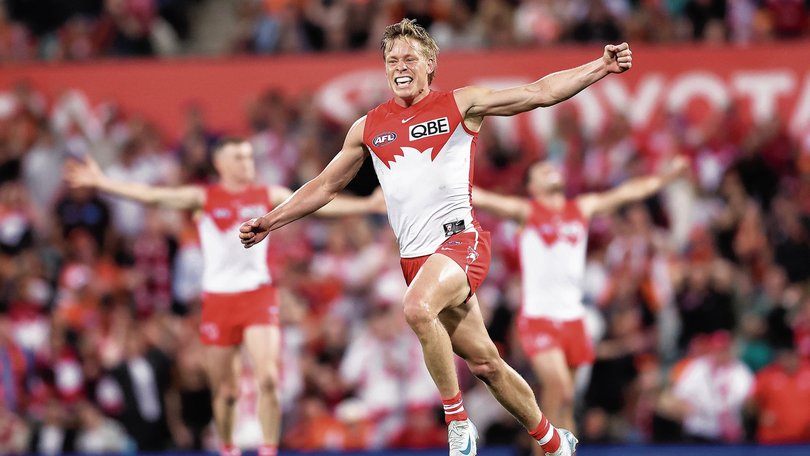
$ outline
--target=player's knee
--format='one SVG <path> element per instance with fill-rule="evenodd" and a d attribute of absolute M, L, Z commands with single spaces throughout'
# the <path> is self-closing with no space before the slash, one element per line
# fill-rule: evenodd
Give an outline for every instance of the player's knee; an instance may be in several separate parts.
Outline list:
<path fill-rule="evenodd" d="M 505 362 L 498 356 L 475 360 L 468 360 L 467 363 L 472 373 L 478 378 L 486 384 L 490 384 L 495 381 L 498 377 L 502 376 L 506 367 Z"/>
<path fill-rule="evenodd" d="M 230 404 L 235 402 L 238 398 L 238 390 L 236 384 L 228 382 L 223 382 L 216 387 L 215 395 L 217 400 L 225 402 Z"/>
<path fill-rule="evenodd" d="M 574 393 L 573 386 L 567 383 L 562 383 L 557 389 L 558 393 L 557 398 L 559 406 L 563 408 L 570 408 L 573 406 L 574 398 Z"/>
<path fill-rule="evenodd" d="M 407 322 L 411 328 L 415 330 L 418 334 L 420 329 L 431 323 L 436 317 L 430 312 L 428 303 L 424 300 L 417 298 L 408 298 L 407 295 L 404 304 L 404 315 Z"/>
<path fill-rule="evenodd" d="M 258 375 L 257 378 L 258 387 L 261 392 L 267 394 L 276 394 L 278 387 L 279 380 L 278 379 L 278 372 L 274 369 L 266 369 Z"/>
<path fill-rule="evenodd" d="M 574 400 L 574 391 L 573 386 L 570 382 L 558 375 L 551 375 L 540 380 L 547 400 L 551 400 L 561 407 L 572 407 Z"/>

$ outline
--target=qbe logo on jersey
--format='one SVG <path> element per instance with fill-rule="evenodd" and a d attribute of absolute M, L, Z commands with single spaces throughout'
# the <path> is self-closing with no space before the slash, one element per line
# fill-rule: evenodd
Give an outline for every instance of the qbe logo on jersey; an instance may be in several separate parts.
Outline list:
<path fill-rule="evenodd" d="M 445 134 L 450 132 L 448 118 L 444 116 L 443 118 L 435 119 L 421 123 L 412 125 L 409 129 L 409 139 L 412 141 L 441 134 Z"/>

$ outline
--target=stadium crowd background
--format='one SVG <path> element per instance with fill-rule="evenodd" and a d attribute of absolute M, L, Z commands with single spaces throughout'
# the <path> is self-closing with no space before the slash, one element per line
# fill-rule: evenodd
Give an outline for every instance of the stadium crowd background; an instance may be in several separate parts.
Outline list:
<path fill-rule="evenodd" d="M 429 28 L 442 49 L 477 49 L 628 40 L 635 44 L 699 41 L 741 44 L 808 37 L 808 2 L 804 0 L 379 0 L 102 0 L 38 0 L 4 0 L 0 9 L 0 61 L 52 60 L 85 60 L 106 56 L 168 56 L 181 54 L 292 53 L 376 49 L 382 30 L 395 17 L 410 17 Z"/>
<path fill-rule="evenodd" d="M 675 112 L 659 118 L 649 132 L 635 131 L 619 116 L 595 136 L 584 135 L 575 111 L 562 109 L 558 126 L 538 156 L 528 156 L 483 131 L 476 163 L 477 184 L 504 192 L 521 193 L 521 175 L 532 159 L 552 158 L 564 166 L 569 194 L 608 188 L 630 177 L 655 171 L 674 152 L 684 153 L 693 161 L 691 174 L 656 197 L 592 224 L 585 288 L 598 359 L 580 391 L 579 436 L 585 442 L 810 441 L 810 410 L 795 405 L 810 402 L 810 133 L 790 135 L 778 117 L 754 126 L 744 124 L 733 105 L 697 125 Z M 0 449 L 10 452 L 54 448 L 54 429 L 65 430 L 63 444 L 82 451 L 213 447 L 209 401 L 197 335 L 200 253 L 190 214 L 154 210 L 89 192 L 67 190 L 61 180 L 63 162 L 91 152 L 113 177 L 156 184 L 207 183 L 215 179 L 208 160 L 211 146 L 224 132 L 206 122 L 205 112 L 189 105 L 184 132 L 166 138 L 137 113 L 115 109 L 70 113 L 52 107 L 44 96 L 22 81 L 12 92 L 13 105 L 0 120 Z M 33 2 L 5 0 L 0 8 L 0 61 L 82 60 L 108 56 L 306 52 L 376 48 L 380 27 L 407 15 L 430 27 L 443 49 L 503 47 L 613 41 L 664 43 L 691 41 L 746 43 L 810 37 L 810 7 L 801 0 L 678 1 L 272 1 L 134 0 Z M 284 359 L 283 371 L 284 447 L 298 449 L 444 446 L 446 434 L 434 388 L 422 366 L 418 346 L 397 308 L 403 289 L 395 242 L 384 218 L 358 217 L 329 222 L 310 220 L 292 225 L 272 236 L 274 274 L 283 291 Z M 270 91 L 260 97 L 248 114 L 261 182 L 296 186 L 315 176 L 338 148 L 348 125 L 335 125 L 320 118 L 311 98 Z M 520 303 L 514 225 L 479 214 L 483 225 L 493 232 L 494 264 L 480 295 L 491 334 L 512 366 L 532 379 L 510 324 Z M 516 444 L 528 449 L 529 439 L 492 401 L 483 386 L 461 368 L 466 403 L 487 444 Z M 249 446 L 259 438 L 249 365 L 245 365 L 237 440 Z M 709 414 L 690 403 L 702 386 L 713 392 Z M 695 379 L 682 376 L 686 363 L 705 363 L 711 375 Z M 375 182 L 363 173 L 351 189 L 367 193 Z M 92 143 L 81 134 L 84 122 L 102 126 Z M 779 376 L 795 367 L 802 375 Z"/>

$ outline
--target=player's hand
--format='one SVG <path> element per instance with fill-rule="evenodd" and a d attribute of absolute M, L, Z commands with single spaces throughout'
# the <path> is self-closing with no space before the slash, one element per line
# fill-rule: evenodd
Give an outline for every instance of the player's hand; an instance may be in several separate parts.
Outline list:
<path fill-rule="evenodd" d="M 76 157 L 72 157 L 68 159 L 65 165 L 65 179 L 69 187 L 74 189 L 79 188 L 94 188 L 99 186 L 104 176 L 102 171 L 97 162 L 90 157 L 86 155 L 80 158 Z"/>
<path fill-rule="evenodd" d="M 603 59 L 605 63 L 608 72 L 613 73 L 621 73 L 628 70 L 632 67 L 632 52 L 626 42 L 619 45 L 606 45 L 604 49 Z"/>
<path fill-rule="evenodd" d="M 264 217 L 258 217 L 245 222 L 240 226 L 239 233 L 240 240 L 244 247 L 245 248 L 249 248 L 262 241 L 269 233 L 269 228 Z"/>

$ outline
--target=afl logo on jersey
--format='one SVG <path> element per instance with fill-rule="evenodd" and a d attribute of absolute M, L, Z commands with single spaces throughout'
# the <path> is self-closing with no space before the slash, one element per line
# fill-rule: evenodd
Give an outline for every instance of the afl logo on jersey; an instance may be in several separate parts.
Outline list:
<path fill-rule="evenodd" d="M 231 213 L 230 209 L 226 208 L 215 208 L 212 212 L 213 217 L 216 219 L 224 219 L 231 218 Z"/>
<path fill-rule="evenodd" d="M 409 129 L 409 139 L 412 141 L 427 137 L 449 133 L 450 131 L 448 119 L 446 116 L 442 118 L 436 119 L 413 125 Z"/>
<path fill-rule="evenodd" d="M 372 144 L 373 146 L 378 147 L 383 146 L 392 142 L 398 137 L 394 132 L 385 132 L 378 135 L 373 139 Z"/>

